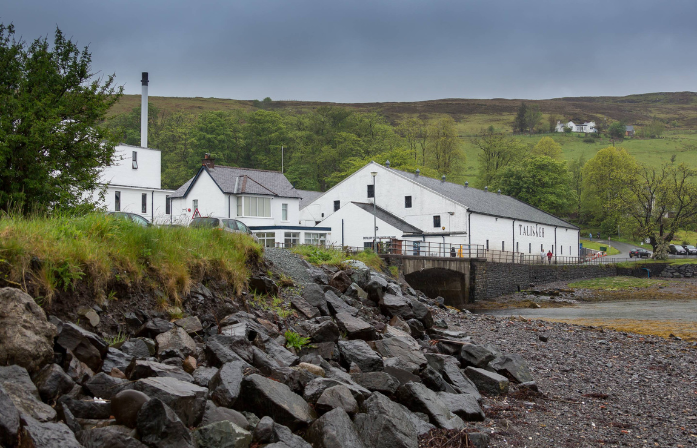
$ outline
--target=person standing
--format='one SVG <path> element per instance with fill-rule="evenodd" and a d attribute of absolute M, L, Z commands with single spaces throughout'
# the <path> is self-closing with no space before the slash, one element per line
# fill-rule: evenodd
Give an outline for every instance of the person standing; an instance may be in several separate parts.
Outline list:
<path fill-rule="evenodd" d="M 551 260 L 553 255 L 551 250 L 549 250 L 546 255 L 548 260 L 549 264 L 551 264 Z"/>
<path fill-rule="evenodd" d="M 545 264 L 544 263 L 546 254 L 545 253 L 543 249 L 541 249 L 541 263 Z"/>

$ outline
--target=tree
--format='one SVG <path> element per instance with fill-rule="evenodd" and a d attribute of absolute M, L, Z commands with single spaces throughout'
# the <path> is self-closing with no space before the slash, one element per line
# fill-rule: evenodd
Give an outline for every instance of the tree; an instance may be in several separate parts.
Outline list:
<path fill-rule="evenodd" d="M 449 115 L 430 125 L 428 129 L 428 132 L 432 155 L 433 163 L 431 164 L 439 173 L 449 174 L 452 170 L 455 161 L 458 157 L 459 153 L 459 140 L 455 128 L 455 122 Z M 460 158 L 464 164 L 464 157 L 460 157 Z"/>
<path fill-rule="evenodd" d="M 534 105 L 527 108 L 525 112 L 525 124 L 531 136 L 534 130 L 540 122 L 542 118 L 542 114 L 539 109 L 539 106 Z"/>
<path fill-rule="evenodd" d="M 500 134 L 492 134 L 488 133 L 473 141 L 474 145 L 478 147 L 480 151 L 478 155 L 479 165 L 479 171 L 476 185 L 480 188 L 487 186 L 494 187 L 499 172 L 514 162 L 523 158 L 527 151 L 526 145 L 515 139 L 508 138 Z"/>
<path fill-rule="evenodd" d="M 413 153 L 414 163 L 416 163 L 418 151 L 417 152 L 419 132 L 423 126 L 422 120 L 415 118 L 410 118 L 400 123 L 397 128 L 397 131 L 401 137 L 405 139 L 411 153 Z"/>
<path fill-rule="evenodd" d="M 582 154 L 578 159 L 570 162 L 568 166 L 570 177 L 570 187 L 575 193 L 575 203 L 573 212 L 577 214 L 579 222 L 583 222 L 583 217 L 581 214 L 581 198 L 583 186 L 583 168 L 586 162 L 584 157 Z"/>
<path fill-rule="evenodd" d="M 634 158 L 623 148 L 608 147 L 598 151 L 585 165 L 582 172 L 583 180 L 582 204 L 584 211 L 589 213 L 595 218 L 595 222 L 599 223 L 610 217 L 618 216 L 621 210 L 619 199 L 625 195 L 625 191 L 636 176 L 637 164 Z"/>
<path fill-rule="evenodd" d="M 555 132 L 558 120 L 557 115 L 553 113 L 552 113 L 548 116 L 548 120 L 549 132 L 551 133 Z"/>
<path fill-rule="evenodd" d="M 526 116 L 527 112 L 527 107 L 523 101 L 518 109 L 516 117 L 514 123 L 514 131 L 522 133 L 526 132 L 527 126 Z"/>
<path fill-rule="evenodd" d="M 611 124 L 608 128 L 608 133 L 610 137 L 613 142 L 614 147 L 614 140 L 623 140 L 624 136 L 625 136 L 626 126 L 623 122 L 615 122 Z"/>
<path fill-rule="evenodd" d="M 547 156 L 553 159 L 561 160 L 562 156 L 562 151 L 561 146 L 550 137 L 544 137 L 531 149 L 531 154 L 535 156 Z"/>
<path fill-rule="evenodd" d="M 576 194 L 571 188 L 569 173 L 566 166 L 566 162 L 555 160 L 547 156 L 540 156 L 525 159 L 513 165 L 507 167 L 498 174 L 499 179 L 498 183 L 502 192 L 533 206 L 555 215 L 563 215 L 570 211 L 574 205 Z"/>
<path fill-rule="evenodd" d="M 105 79 L 96 77 L 91 70 L 91 54 L 86 47 L 81 52 L 73 42 L 65 38 L 60 29 L 56 29 L 52 48 L 46 38 L 38 38 L 30 44 L 16 39 L 14 26 L 0 24 L 0 196 L 0 209 L 6 210 L 9 206 L 20 206 L 24 213 L 31 209 L 44 211 L 92 205 L 92 196 L 84 193 L 99 190 L 98 179 L 100 169 L 112 162 L 117 137 L 103 124 L 108 110 L 122 96 L 122 87 L 115 87 L 113 74 Z"/>

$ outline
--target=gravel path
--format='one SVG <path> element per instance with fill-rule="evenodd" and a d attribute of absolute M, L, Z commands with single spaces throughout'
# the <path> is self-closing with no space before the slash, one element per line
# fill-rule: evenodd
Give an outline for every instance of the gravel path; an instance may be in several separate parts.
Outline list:
<path fill-rule="evenodd" d="M 270 261 L 278 269 L 296 281 L 303 284 L 311 283 L 311 279 L 308 273 L 306 262 L 298 255 L 293 253 L 288 250 L 280 248 L 265 248 L 264 256 L 266 260 Z"/>
<path fill-rule="evenodd" d="M 500 398 L 485 397 L 482 404 L 489 419 L 485 422 L 492 434 L 490 447 L 613 447 L 626 446 L 697 447 L 697 344 L 568 324 L 489 316 L 456 314 L 448 316 L 440 309 L 441 316 L 451 323 L 451 328 L 466 331 L 477 344 L 493 343 L 506 353 L 519 353 L 528 363 L 542 395 L 535 396 L 519 391 Z M 548 336 L 548 342 L 541 342 L 539 335 Z"/>

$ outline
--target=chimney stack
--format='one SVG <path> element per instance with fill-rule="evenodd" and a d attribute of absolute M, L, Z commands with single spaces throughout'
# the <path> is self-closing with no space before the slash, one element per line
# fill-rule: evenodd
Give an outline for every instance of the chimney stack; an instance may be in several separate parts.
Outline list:
<path fill-rule="evenodd" d="M 142 84 L 141 107 L 141 147 L 147 148 L 148 132 L 148 72 L 142 72 L 142 78 L 141 82 Z"/>
<path fill-rule="evenodd" d="M 209 153 L 205 153 L 204 155 L 204 159 L 202 161 L 202 165 L 205 166 L 210 169 L 214 169 L 215 167 L 214 160 L 216 159 L 211 158 Z"/>

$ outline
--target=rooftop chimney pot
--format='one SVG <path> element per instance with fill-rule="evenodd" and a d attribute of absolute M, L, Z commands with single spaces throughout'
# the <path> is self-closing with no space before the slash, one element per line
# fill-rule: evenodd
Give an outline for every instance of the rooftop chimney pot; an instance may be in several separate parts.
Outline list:
<path fill-rule="evenodd" d="M 148 81 L 148 72 L 142 72 L 142 78 L 141 82 L 142 84 L 141 107 L 141 142 L 140 146 L 144 148 L 148 148 Z"/>
<path fill-rule="evenodd" d="M 211 158 L 209 153 L 205 153 L 202 162 L 202 166 L 205 166 L 210 169 L 214 169 L 215 167 L 214 158 Z"/>

